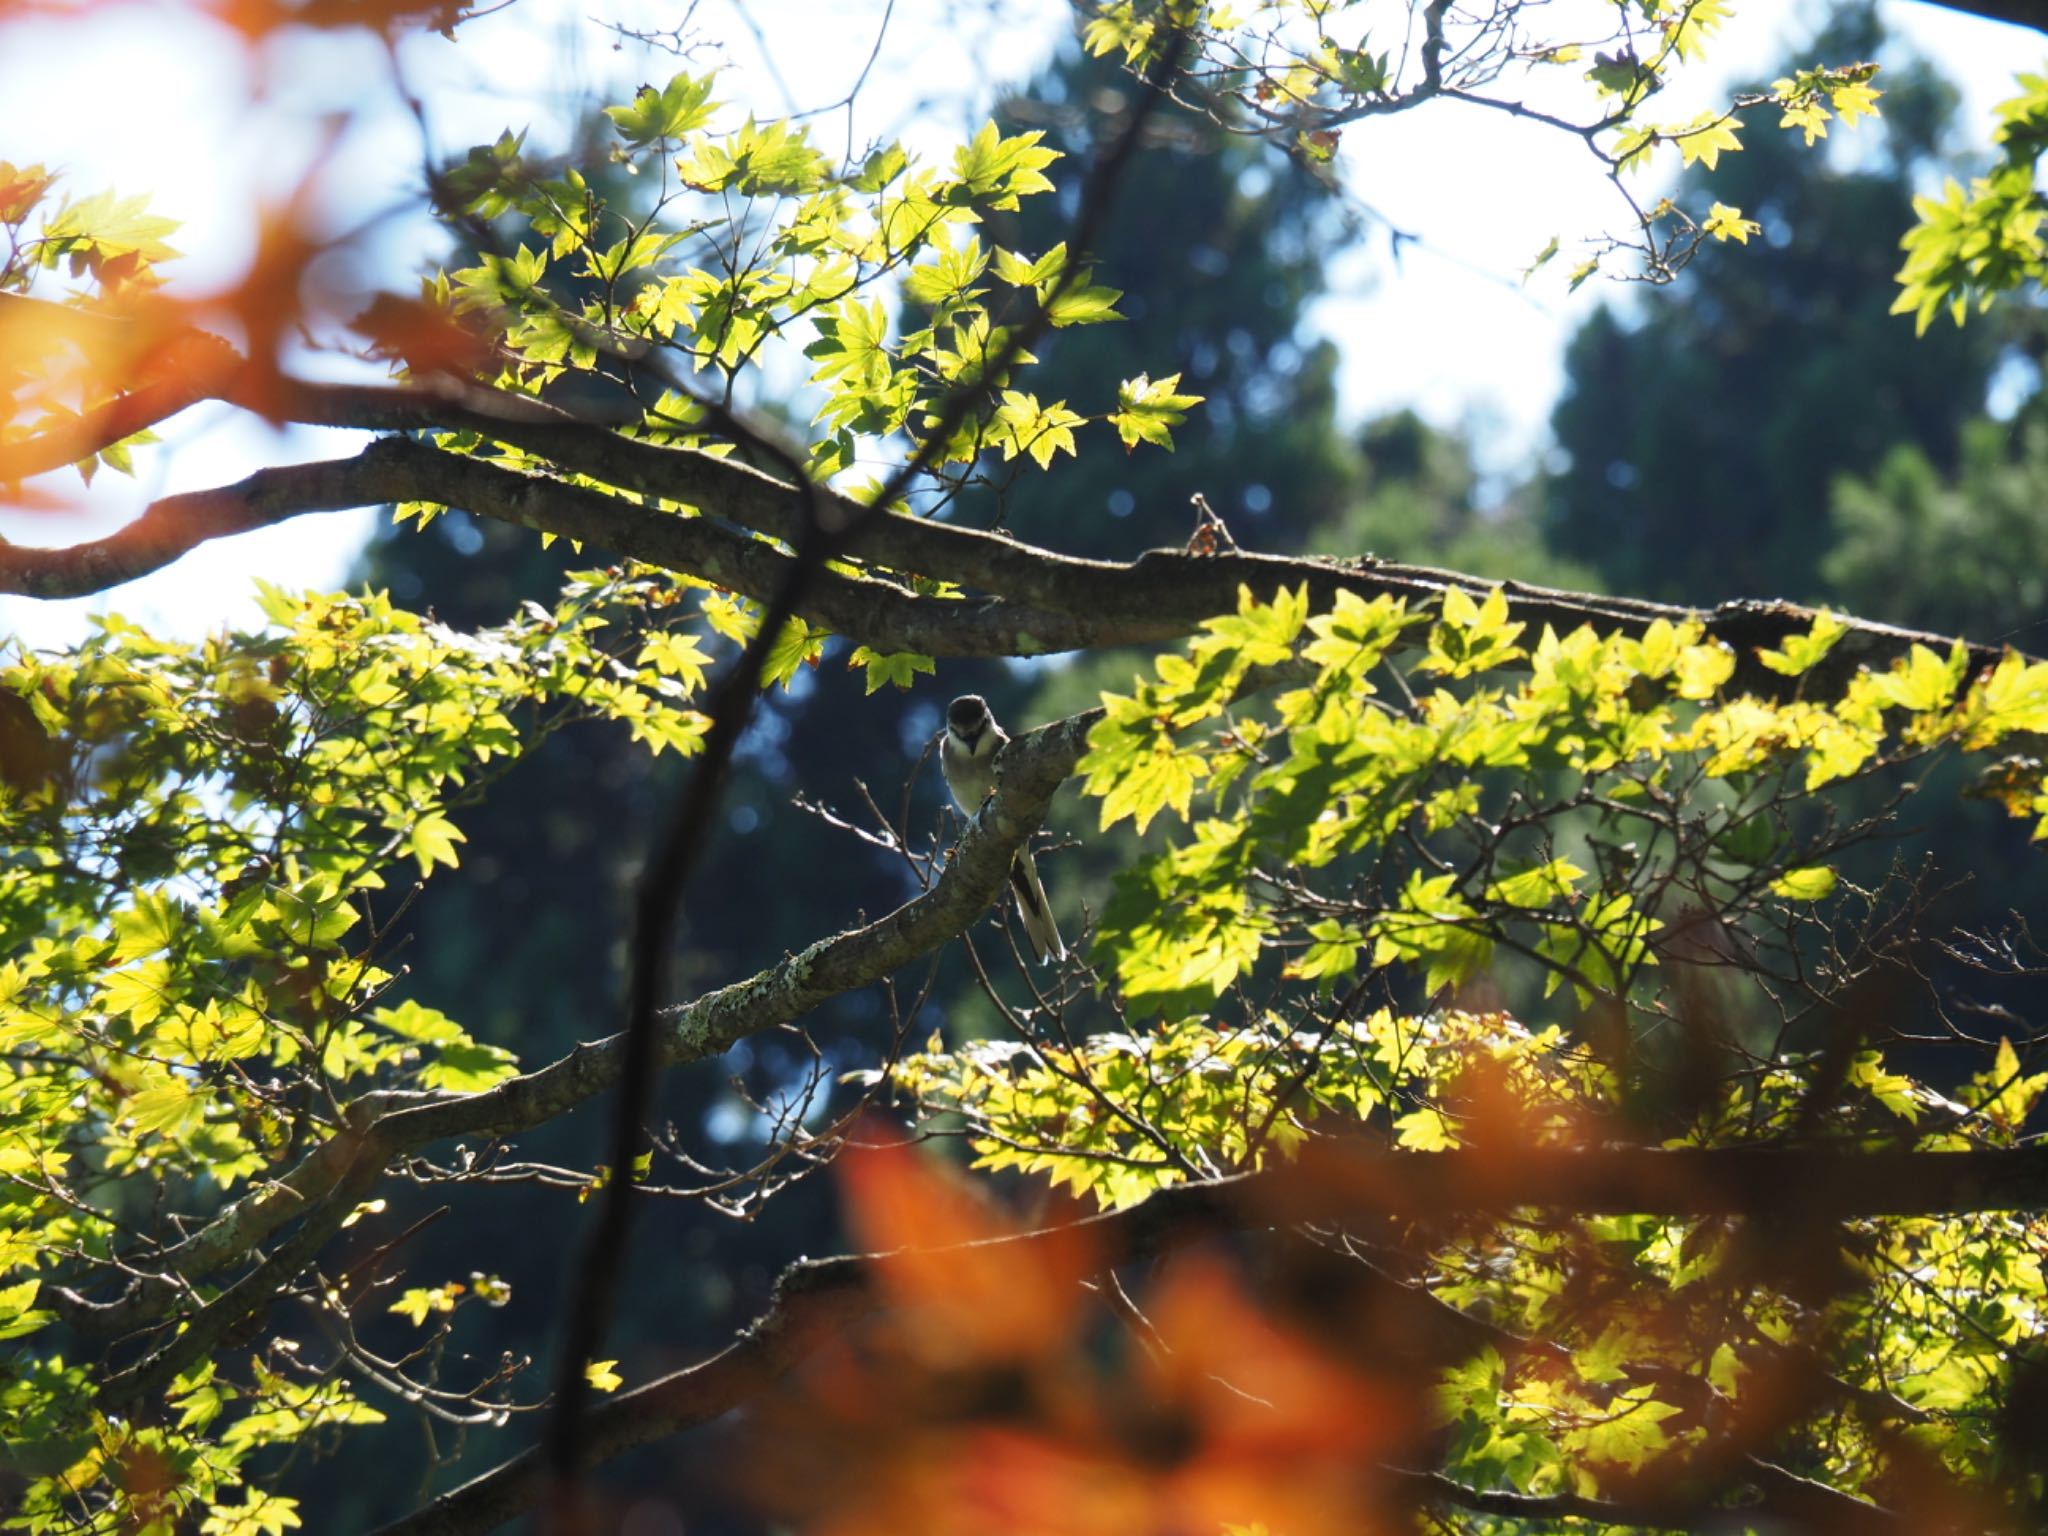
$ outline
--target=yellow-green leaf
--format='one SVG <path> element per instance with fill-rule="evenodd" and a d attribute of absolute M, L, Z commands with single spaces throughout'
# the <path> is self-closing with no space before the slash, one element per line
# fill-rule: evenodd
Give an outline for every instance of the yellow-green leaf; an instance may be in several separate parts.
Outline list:
<path fill-rule="evenodd" d="M 1773 893 L 1789 900 L 1805 902 L 1818 901 L 1832 894 L 1838 883 L 1836 871 L 1827 865 L 1789 869 L 1772 881 L 1770 887 Z"/>

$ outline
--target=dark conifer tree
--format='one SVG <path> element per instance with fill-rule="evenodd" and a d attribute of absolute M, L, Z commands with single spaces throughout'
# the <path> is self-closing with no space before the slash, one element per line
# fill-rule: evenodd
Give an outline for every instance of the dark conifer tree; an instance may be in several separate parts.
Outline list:
<path fill-rule="evenodd" d="M 1936 168 L 1956 94 L 1926 63 L 1893 58 L 1883 74 L 1882 120 L 1845 132 L 1834 155 L 1807 151 L 1799 135 L 1753 113 L 1740 153 L 1724 155 L 1713 173 L 1694 166 L 1686 184 L 1756 219 L 1763 233 L 1746 244 L 1707 242 L 1671 290 L 1595 314 L 1570 344 L 1567 389 L 1553 422 L 1568 464 L 1549 484 L 1545 524 L 1554 552 L 1594 567 L 1611 589 L 1700 603 L 1741 596 L 1822 597 L 1821 561 L 1833 539 L 1827 506 L 1835 477 L 1876 463 L 1896 444 L 1914 444 L 1939 468 L 1956 463 L 1961 425 L 1982 410 L 2000 344 L 1994 325 L 1939 326 L 1917 340 L 1910 319 L 1891 315 L 1900 236 L 1911 224 L 1916 180 Z M 1884 56 L 1885 36 L 1867 5 L 1844 10 L 1785 70 L 1816 60 Z"/>

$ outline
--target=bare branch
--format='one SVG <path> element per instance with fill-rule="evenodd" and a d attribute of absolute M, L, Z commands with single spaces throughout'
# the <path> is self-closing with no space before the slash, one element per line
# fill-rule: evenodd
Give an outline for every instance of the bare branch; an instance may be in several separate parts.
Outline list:
<path fill-rule="evenodd" d="M 858 1260 L 801 1261 L 780 1277 L 769 1310 L 724 1351 L 708 1360 L 616 1396 L 586 1411 L 583 1448 L 587 1461 L 604 1462 L 630 1449 L 713 1421 L 754 1397 L 829 1339 L 876 1308 L 865 1265 Z M 537 1445 L 382 1529 L 377 1536 L 458 1536 L 492 1530 L 535 1507 L 545 1495 L 549 1478 Z"/>

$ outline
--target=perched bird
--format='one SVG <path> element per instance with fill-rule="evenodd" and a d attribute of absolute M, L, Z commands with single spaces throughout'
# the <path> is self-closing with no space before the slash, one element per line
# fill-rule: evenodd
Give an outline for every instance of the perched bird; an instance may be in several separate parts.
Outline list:
<path fill-rule="evenodd" d="M 994 757 L 1010 739 L 993 718 L 986 701 L 976 694 L 955 698 L 949 706 L 941 754 L 942 774 L 955 801 L 965 815 L 975 816 L 995 790 Z M 1066 949 L 1057 928 L 1030 850 L 1019 848 L 1008 877 L 1025 933 L 1040 963 L 1066 959 Z"/>

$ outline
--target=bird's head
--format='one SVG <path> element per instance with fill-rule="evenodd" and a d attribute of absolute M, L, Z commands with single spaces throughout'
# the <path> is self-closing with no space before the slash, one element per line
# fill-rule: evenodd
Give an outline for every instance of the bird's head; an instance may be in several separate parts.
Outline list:
<path fill-rule="evenodd" d="M 991 721 L 991 713 L 985 699 L 978 695 L 969 694 L 955 698 L 948 707 L 946 715 L 948 730 L 971 745 Z"/>

